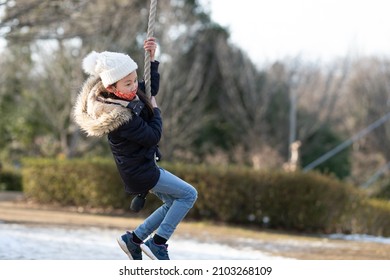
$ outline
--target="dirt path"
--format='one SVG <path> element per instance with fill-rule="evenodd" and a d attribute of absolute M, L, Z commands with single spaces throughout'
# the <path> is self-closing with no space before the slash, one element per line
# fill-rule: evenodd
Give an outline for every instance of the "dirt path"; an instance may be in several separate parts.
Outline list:
<path fill-rule="evenodd" d="M 383 259 L 390 260 L 390 245 L 370 242 L 364 242 L 337 240 L 312 236 L 298 235 L 271 231 L 244 229 L 236 227 L 206 223 L 182 222 L 175 234 L 183 238 L 195 239 L 201 242 L 206 240 L 229 245 L 235 247 L 250 247 L 275 256 L 298 259 L 308 259 L 317 260 L 330 259 L 334 260 L 339 259 L 351 260 L 356 259 L 366 260 L 373 259 Z M 75 209 L 68 209 L 49 207 L 44 207 L 26 202 L 20 194 L 14 193 L 0 193 L 0 222 L 19 223 L 28 223 L 48 225 L 75 226 L 87 226 L 124 229 L 136 227 L 142 220 L 138 218 L 127 215 L 115 216 L 111 215 L 80 213 Z"/>

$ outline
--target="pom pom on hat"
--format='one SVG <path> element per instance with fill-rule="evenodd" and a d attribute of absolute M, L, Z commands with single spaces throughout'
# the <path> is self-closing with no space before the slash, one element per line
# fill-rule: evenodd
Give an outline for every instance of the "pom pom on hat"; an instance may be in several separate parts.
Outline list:
<path fill-rule="evenodd" d="M 89 74 L 90 75 L 97 75 L 99 74 L 95 72 L 95 67 L 97 63 L 98 57 L 98 53 L 94 51 L 93 51 L 87 55 L 83 60 L 82 66 L 85 73 Z"/>
<path fill-rule="evenodd" d="M 118 81 L 134 71 L 138 68 L 137 64 L 127 55 L 122 53 L 110 52 L 106 51 L 100 53 L 93 51 L 83 59 L 82 67 L 86 74 L 98 76 L 99 75 L 102 80 L 104 86 L 106 87 Z"/>

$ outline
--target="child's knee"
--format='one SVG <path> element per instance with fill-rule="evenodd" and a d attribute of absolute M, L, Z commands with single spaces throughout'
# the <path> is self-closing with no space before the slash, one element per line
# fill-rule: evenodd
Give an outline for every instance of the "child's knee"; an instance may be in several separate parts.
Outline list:
<path fill-rule="evenodd" d="M 191 203 L 191 207 L 192 207 L 197 199 L 198 195 L 198 194 L 197 190 L 193 187 L 191 185 L 191 190 L 189 194 L 189 200 Z"/>

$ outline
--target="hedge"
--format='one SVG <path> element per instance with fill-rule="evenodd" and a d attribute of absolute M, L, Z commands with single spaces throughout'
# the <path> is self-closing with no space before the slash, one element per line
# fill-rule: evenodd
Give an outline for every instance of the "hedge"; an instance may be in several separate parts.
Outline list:
<path fill-rule="evenodd" d="M 261 225 L 273 228 L 279 228 L 310 232 L 338 232 L 353 231 L 348 222 L 354 215 L 366 199 L 363 194 L 351 186 L 346 185 L 335 179 L 316 173 L 309 173 L 261 172 L 243 168 L 212 168 L 205 166 L 176 165 L 171 167 L 177 175 L 190 182 L 196 186 L 199 192 L 199 197 L 192 214 L 197 218 L 204 218 L 232 223 Z"/>
<path fill-rule="evenodd" d="M 110 208 L 122 208 L 126 201 L 126 196 L 121 187 L 122 183 L 117 173 L 116 167 L 109 160 L 103 159 L 79 160 L 30 159 L 23 160 L 22 176 L 24 192 L 27 198 L 31 198 L 41 203 L 56 203 L 65 206 L 80 206 Z"/>
<path fill-rule="evenodd" d="M 233 167 L 214 167 L 202 165 L 195 165 L 162 163 L 162 166 L 191 184 L 198 190 L 198 200 L 187 216 L 192 219 L 261 226 L 270 228 L 322 233 L 332 233 L 336 232 L 369 234 L 390 236 L 390 205 L 386 202 L 367 198 L 365 194 L 354 187 L 343 183 L 339 180 L 316 173 L 294 173 L 255 171 L 249 168 Z M 128 209 L 130 198 L 126 195 L 114 163 L 112 159 L 65 160 L 29 159 L 23 162 L 23 186 L 26 196 L 42 203 L 58 203 L 65 205 Z M 148 195 L 145 208 L 141 213 L 146 216 L 157 208 L 161 203 L 152 195 Z"/>

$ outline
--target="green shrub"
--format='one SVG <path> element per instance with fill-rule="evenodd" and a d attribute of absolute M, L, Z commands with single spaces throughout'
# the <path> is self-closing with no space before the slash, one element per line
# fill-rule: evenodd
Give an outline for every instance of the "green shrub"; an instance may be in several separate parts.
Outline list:
<path fill-rule="evenodd" d="M 303 143 L 301 151 L 301 162 L 302 166 L 306 166 L 314 161 L 324 154 L 342 143 L 342 137 L 333 131 L 333 128 L 327 126 L 323 126 L 316 132 L 306 139 L 305 143 Z M 348 147 L 322 163 L 316 167 L 314 169 L 324 174 L 332 174 L 341 179 L 345 178 L 349 176 L 351 171 L 351 164 L 350 159 L 351 149 L 352 148 Z"/>
<path fill-rule="evenodd" d="M 352 217 L 351 222 L 352 220 L 351 228 L 353 233 L 362 233 L 379 236 L 390 236 L 390 202 L 382 200 L 370 199 L 371 200 L 366 200 L 362 206 L 358 208 Z"/>
<path fill-rule="evenodd" d="M 22 178 L 21 174 L 15 171 L 3 170 L 4 171 L 0 171 L 0 191 L 21 191 L 22 189 Z"/>
<path fill-rule="evenodd" d="M 26 197 L 32 198 L 42 203 L 58 203 L 62 205 L 70 205 L 94 207 L 115 208 L 123 207 L 126 197 L 123 189 L 123 185 L 117 173 L 115 165 L 109 160 L 100 159 L 76 160 L 33 159 L 28 159 L 23 161 L 23 184 Z"/>

